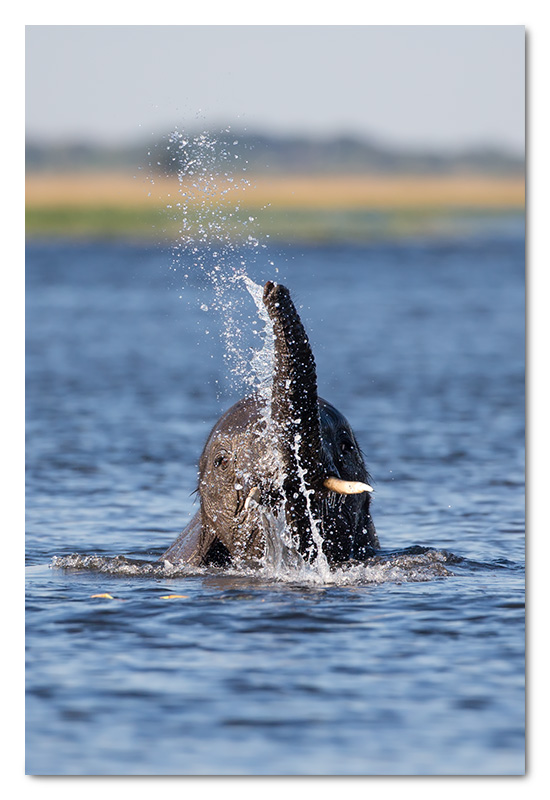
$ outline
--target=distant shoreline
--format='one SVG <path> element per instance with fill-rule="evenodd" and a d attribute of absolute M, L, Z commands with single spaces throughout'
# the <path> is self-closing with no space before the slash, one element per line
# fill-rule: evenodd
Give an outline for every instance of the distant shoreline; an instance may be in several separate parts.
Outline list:
<path fill-rule="evenodd" d="M 230 204 L 239 200 L 248 206 L 262 206 L 267 203 L 280 207 L 395 208 L 427 206 L 444 206 L 520 208 L 524 203 L 524 178 L 515 176 L 443 175 L 334 175 L 328 176 L 297 174 L 269 176 L 259 174 L 249 176 L 249 185 L 242 186 L 242 177 L 230 183 L 223 178 L 208 184 L 213 188 L 216 183 L 218 188 L 212 196 L 218 202 Z M 180 187 L 197 198 L 202 197 L 201 191 L 194 190 L 189 178 L 181 185 L 176 178 L 155 177 L 152 182 L 141 174 L 137 176 L 124 172 L 79 172 L 75 173 L 31 173 L 26 180 L 26 198 L 28 206 L 76 203 L 83 205 L 166 205 L 178 198 Z"/>
<path fill-rule="evenodd" d="M 169 239 L 177 236 L 184 216 L 189 233 L 208 215 L 239 237 L 247 225 L 255 235 L 290 240 L 367 240 L 412 234 L 433 235 L 467 219 L 478 221 L 500 215 L 523 214 L 525 199 L 525 183 L 523 177 L 454 174 L 448 175 L 307 175 L 293 174 L 269 176 L 262 174 L 235 177 L 232 182 L 225 179 L 179 183 L 177 178 L 148 178 L 141 173 L 135 176 L 125 172 L 31 173 L 26 178 L 27 236 L 109 237 L 122 236 Z"/>

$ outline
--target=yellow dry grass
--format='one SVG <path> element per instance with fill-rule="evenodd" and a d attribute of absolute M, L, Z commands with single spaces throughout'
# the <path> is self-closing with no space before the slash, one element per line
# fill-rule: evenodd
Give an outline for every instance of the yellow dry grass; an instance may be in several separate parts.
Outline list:
<path fill-rule="evenodd" d="M 176 178 L 155 178 L 153 183 L 144 177 L 121 173 L 34 174 L 26 178 L 26 207 L 79 206 L 160 207 L 185 201 L 191 206 L 214 202 L 240 205 L 249 208 L 256 208 L 353 209 L 379 209 L 383 210 L 444 207 L 453 208 L 477 208 L 508 209 L 524 207 L 525 185 L 522 177 L 490 177 L 467 175 L 418 176 L 340 175 L 304 175 L 250 176 L 248 185 L 236 180 L 232 183 L 220 179 L 215 185 L 194 187 L 191 183 L 180 184 Z"/>

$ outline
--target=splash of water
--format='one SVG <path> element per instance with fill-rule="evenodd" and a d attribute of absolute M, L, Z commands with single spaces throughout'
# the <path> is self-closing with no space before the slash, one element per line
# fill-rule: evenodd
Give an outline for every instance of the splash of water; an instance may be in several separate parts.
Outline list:
<path fill-rule="evenodd" d="M 299 492 L 306 498 L 306 507 L 312 538 L 312 542 L 311 547 L 313 558 L 310 559 L 316 570 L 324 580 L 328 580 L 330 577 L 331 570 L 326 557 L 323 551 L 323 538 L 319 530 L 320 526 L 319 520 L 315 518 L 312 507 L 311 500 L 314 490 L 307 488 L 306 479 L 307 470 L 302 465 L 299 453 L 299 447 L 301 438 L 300 434 L 295 434 L 295 439 L 293 445 L 294 456 L 296 464 L 299 481 Z"/>
<path fill-rule="evenodd" d="M 264 325 L 258 334 L 263 340 L 262 347 L 252 352 L 249 364 L 249 369 L 246 379 L 247 385 L 264 400 L 267 409 L 271 409 L 272 389 L 272 380 L 274 365 L 274 338 L 272 321 L 263 302 L 263 287 L 255 283 L 247 276 L 242 276 L 248 291 L 254 300 L 259 318 Z"/>
<path fill-rule="evenodd" d="M 200 305 L 201 310 L 217 316 L 221 322 L 223 357 L 227 366 L 227 378 L 235 390 L 265 389 L 266 358 L 270 330 L 258 300 L 259 287 L 251 281 L 247 273 L 265 244 L 261 244 L 256 231 L 257 219 L 246 210 L 246 190 L 251 184 L 246 172 L 248 163 L 239 147 L 239 140 L 230 136 L 230 127 L 216 134 L 206 131 L 196 135 L 188 135 L 176 128 L 170 135 L 167 147 L 170 166 L 177 176 L 178 200 L 167 207 L 180 228 L 173 245 L 170 269 L 178 276 L 183 272 L 182 300 L 189 280 L 199 285 L 208 297 Z M 253 332 L 262 338 L 261 356 L 249 358 L 245 342 L 255 323 L 250 317 L 244 322 L 247 295 L 238 291 L 239 282 L 243 281 L 255 300 L 264 328 Z"/>
<path fill-rule="evenodd" d="M 247 578 L 254 582 L 265 580 L 292 585 L 309 586 L 359 586 L 392 583 L 416 583 L 451 577 L 454 573 L 448 568 L 462 560 L 447 551 L 424 547 L 411 547 L 401 552 L 378 555 L 366 563 L 348 565 L 331 570 L 328 574 L 321 573 L 314 564 L 309 564 L 291 549 L 285 550 L 284 538 L 274 537 L 277 549 L 260 569 L 255 568 L 237 567 L 224 569 L 223 573 L 229 577 L 235 576 Z M 111 557 L 92 555 L 73 554 L 52 559 L 52 567 L 69 571 L 86 571 L 123 577 L 183 578 L 194 576 L 220 575 L 218 569 L 204 567 L 191 567 L 184 564 L 174 565 L 167 561 L 151 562 L 129 559 L 122 556 Z M 273 518 L 269 523 L 277 525 Z"/>

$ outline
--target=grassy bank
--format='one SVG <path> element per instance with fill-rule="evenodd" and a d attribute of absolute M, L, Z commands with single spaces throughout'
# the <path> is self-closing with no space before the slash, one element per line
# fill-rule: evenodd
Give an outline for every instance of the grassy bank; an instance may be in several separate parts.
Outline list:
<path fill-rule="evenodd" d="M 179 236 L 184 218 L 187 234 L 195 236 L 207 231 L 215 237 L 220 232 L 238 239 L 252 234 L 260 239 L 267 236 L 278 241 L 308 241 L 367 240 L 408 235 L 434 235 L 461 227 L 521 213 L 524 205 L 524 184 L 522 178 L 501 178 L 470 176 L 254 176 L 247 180 L 181 184 L 175 179 L 156 179 L 152 182 L 141 177 L 121 174 L 90 173 L 56 175 L 30 174 L 26 184 L 26 222 L 28 237 L 62 236 L 90 238 L 124 237 L 168 240 Z"/>

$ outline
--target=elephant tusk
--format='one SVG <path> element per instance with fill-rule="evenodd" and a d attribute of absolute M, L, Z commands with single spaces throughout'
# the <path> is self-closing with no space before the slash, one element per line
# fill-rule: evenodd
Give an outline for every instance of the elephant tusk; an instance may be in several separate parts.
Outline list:
<path fill-rule="evenodd" d="M 347 481 L 332 477 L 324 479 L 323 485 L 330 490 L 340 494 L 357 494 L 365 492 L 370 492 L 374 491 L 372 487 L 365 483 L 353 481 Z"/>
<path fill-rule="evenodd" d="M 253 487 L 249 493 L 244 504 L 244 510 L 247 511 L 252 500 L 259 504 L 261 496 L 259 487 Z"/>

